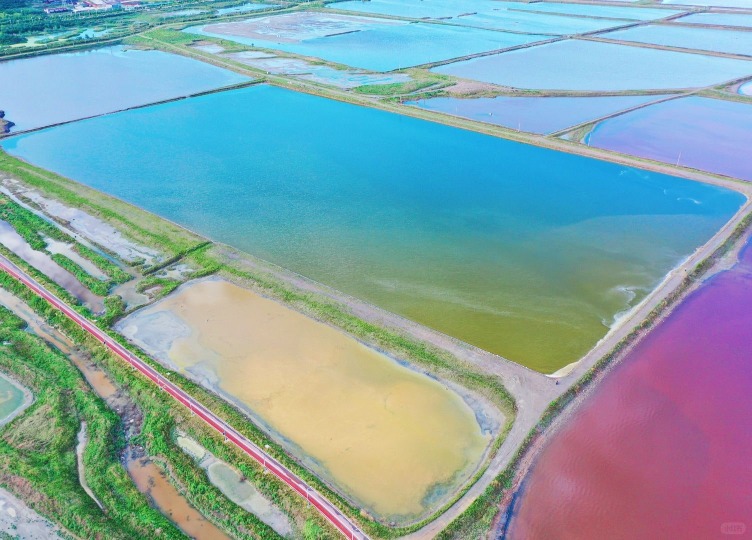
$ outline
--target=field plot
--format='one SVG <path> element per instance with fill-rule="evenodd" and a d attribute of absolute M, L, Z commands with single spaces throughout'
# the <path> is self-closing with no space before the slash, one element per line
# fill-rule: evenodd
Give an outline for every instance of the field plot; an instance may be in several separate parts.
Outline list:
<path fill-rule="evenodd" d="M 609 119 L 597 125 L 586 138 L 589 145 L 670 163 L 676 163 L 698 169 L 752 181 L 752 155 L 749 151 L 749 142 L 752 138 L 752 106 L 743 103 L 697 97 L 693 96 L 656 104 Z"/>
<path fill-rule="evenodd" d="M 0 107 L 5 113 L 5 119 L 16 123 L 14 130 L 27 130 L 69 121 L 209 90 L 250 80 L 244 76 L 187 58 L 152 50 L 148 51 L 128 49 L 121 45 L 82 52 L 48 55 L 0 63 Z M 81 96 L 82 90 L 90 96 Z"/>
<path fill-rule="evenodd" d="M 559 97 L 506 97 L 461 99 L 455 98 L 438 98 L 409 102 L 408 104 L 422 108 L 524 131 L 542 134 L 553 133 L 604 116 L 667 97 L 663 95 L 644 96 Z"/>
<path fill-rule="evenodd" d="M 707 240 L 743 202 L 741 194 L 689 181 L 517 143 L 402 116 L 264 85 L 100 117 L 8 139 L 1 145 L 11 153 L 139 205 L 190 228 L 478 346 L 544 372 L 552 372 L 577 359 L 612 327 L 619 314 L 643 298 L 681 259 Z M 81 145 L 83 140 L 96 140 L 97 146 Z"/>
<path fill-rule="evenodd" d="M 462 398 L 435 380 L 406 367 L 346 335 L 264 297 L 223 280 L 213 279 L 190 283 L 166 299 L 140 311 L 118 324 L 119 330 L 165 364 L 188 374 L 245 409 L 283 439 L 291 450 L 319 474 L 340 486 L 370 511 L 389 518 L 419 515 L 445 498 L 475 470 L 492 438 L 489 425 L 484 433 L 472 409 Z M 494 412 L 479 404 L 478 416 L 488 418 L 493 425 Z M 498 411 L 494 429 L 500 427 Z"/>
<path fill-rule="evenodd" d="M 575 40 L 567 40 L 468 60 L 437 67 L 433 71 L 511 87 L 547 90 L 608 91 L 686 88 L 701 87 L 730 80 L 752 74 L 752 62 L 726 58 L 709 59 L 700 55 L 598 42 Z"/>
<path fill-rule="evenodd" d="M 599 34 L 597 36 L 610 39 L 691 49 L 752 56 L 752 32 L 721 29 L 695 28 L 680 26 L 656 25 L 649 25 Z"/>
<path fill-rule="evenodd" d="M 513 34 L 473 28 L 423 23 L 408 23 L 403 21 L 323 13 L 299 12 L 234 22 L 220 23 L 185 28 L 185 32 L 226 39 L 248 45 L 299 54 L 372 71 L 387 71 L 450 59 L 483 52 L 497 50 L 542 40 L 546 36 Z"/>

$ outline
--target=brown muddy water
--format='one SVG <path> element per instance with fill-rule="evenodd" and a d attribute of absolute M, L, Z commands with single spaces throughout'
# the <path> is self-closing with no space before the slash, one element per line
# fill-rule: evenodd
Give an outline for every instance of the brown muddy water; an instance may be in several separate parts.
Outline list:
<path fill-rule="evenodd" d="M 500 424 L 499 413 L 491 414 L 493 426 L 481 427 L 474 411 L 461 396 L 434 379 L 413 370 L 345 334 L 278 303 L 223 280 L 205 279 L 184 286 L 168 297 L 135 313 L 118 324 L 118 330 L 165 364 L 184 373 L 236 403 L 268 429 L 316 473 L 334 482 L 366 508 L 384 517 L 401 518 L 421 515 L 451 494 L 478 467 L 492 438 L 491 434 Z"/>
<path fill-rule="evenodd" d="M 0 221 L 0 243 L 16 255 L 47 276 L 96 313 L 101 313 L 104 309 L 103 299 L 90 291 L 85 287 L 70 273 L 54 262 L 50 256 L 45 253 L 34 250 L 15 230 L 8 222 Z"/>
<path fill-rule="evenodd" d="M 147 458 L 129 458 L 126 462 L 128 472 L 140 491 L 150 497 L 163 514 L 170 518 L 178 527 L 190 537 L 199 540 L 225 540 L 230 538 L 221 531 L 193 508 L 169 481 L 156 464 Z"/>
<path fill-rule="evenodd" d="M 169 482 L 154 463 L 143 457 L 132 447 L 126 450 L 126 468 L 138 489 L 149 497 L 156 507 L 187 535 L 198 540 L 225 539 L 229 538 L 191 506 Z M 136 410 L 128 397 L 121 393 L 104 371 L 84 357 L 65 336 L 45 323 L 22 301 L 4 289 L 0 288 L 0 303 L 22 318 L 29 326 L 29 330 L 63 352 L 82 373 L 87 381 L 96 393 L 107 402 L 110 407 L 123 416 L 126 428 L 132 434 L 138 428 L 132 414 L 124 414 L 125 409 Z M 93 499 L 99 504 L 91 491 L 87 490 Z M 82 455 L 83 445 L 77 454 Z"/>

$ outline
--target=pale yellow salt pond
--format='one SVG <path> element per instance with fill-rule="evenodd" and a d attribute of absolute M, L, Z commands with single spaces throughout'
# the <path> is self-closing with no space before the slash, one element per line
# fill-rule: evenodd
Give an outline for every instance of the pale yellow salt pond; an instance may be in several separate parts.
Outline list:
<path fill-rule="evenodd" d="M 123 334 L 162 361 L 232 399 L 274 432 L 293 453 L 365 508 L 384 517 L 414 517 L 437 505 L 478 468 L 492 437 L 483 432 L 471 407 L 457 394 L 431 378 L 402 365 L 345 334 L 305 316 L 281 304 L 223 280 L 209 279 L 185 285 L 167 298 L 128 317 L 117 326 Z"/>

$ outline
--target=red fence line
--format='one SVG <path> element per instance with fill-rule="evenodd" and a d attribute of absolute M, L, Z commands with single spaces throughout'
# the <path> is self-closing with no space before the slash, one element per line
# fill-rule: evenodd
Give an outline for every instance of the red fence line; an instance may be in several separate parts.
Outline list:
<path fill-rule="evenodd" d="M 0 256 L 0 268 L 59 310 L 83 329 L 96 338 L 104 345 L 168 393 L 249 456 L 271 472 L 308 501 L 347 538 L 353 540 L 368 540 L 367 535 L 360 530 L 330 502 L 288 469 L 216 416 L 199 402 L 190 396 L 137 357 L 99 328 L 43 287 L 4 257 Z"/>

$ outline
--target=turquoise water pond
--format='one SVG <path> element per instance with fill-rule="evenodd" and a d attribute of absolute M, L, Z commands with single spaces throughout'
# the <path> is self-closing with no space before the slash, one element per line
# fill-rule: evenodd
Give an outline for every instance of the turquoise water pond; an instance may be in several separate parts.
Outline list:
<path fill-rule="evenodd" d="M 675 4 L 691 6 L 720 7 L 724 7 L 743 8 L 752 9 L 752 0 L 663 0 L 663 3 L 668 5 Z"/>
<path fill-rule="evenodd" d="M 437 98 L 408 102 L 409 105 L 519 130 L 543 134 L 548 134 L 646 103 L 658 100 L 667 96 L 661 95 L 645 96 L 554 97 L 505 97 L 464 99 L 450 98 Z"/>
<path fill-rule="evenodd" d="M 676 263 L 713 235 L 744 201 L 740 194 L 711 186 L 500 139 L 386 112 L 263 85 L 94 118 L 7 139 L 0 144 L 10 153 L 138 205 L 202 233 L 483 348 L 548 373 L 576 360 L 607 332 L 617 315 L 641 299 Z"/>
<path fill-rule="evenodd" d="M 481 29 L 424 23 L 408 23 L 379 19 L 351 18 L 340 16 L 341 34 L 333 30 L 312 32 L 319 21 L 327 19 L 326 15 L 309 13 L 281 15 L 235 23 L 216 24 L 190 27 L 184 30 L 191 33 L 231 40 L 240 43 L 319 58 L 329 61 L 372 71 L 387 71 L 450 59 L 472 54 L 502 49 L 545 39 L 546 36 L 514 34 Z M 278 37 L 263 28 L 266 20 L 272 26 L 288 20 L 293 23 Z"/>
<path fill-rule="evenodd" d="M 246 77 L 191 59 L 154 50 L 147 51 L 127 49 L 121 45 L 82 52 L 47 55 L 0 63 L 0 108 L 6 112 L 5 118 L 16 124 L 15 130 L 26 130 L 96 115 L 217 88 L 250 80 Z M 82 92 L 96 98 L 82 99 Z"/>
<path fill-rule="evenodd" d="M 603 91 L 686 88 L 701 87 L 752 74 L 752 61 L 716 57 L 710 58 L 701 55 L 615 44 L 580 40 L 567 40 L 468 60 L 437 67 L 434 71 L 471 79 L 520 88 L 558 90 Z"/>
<path fill-rule="evenodd" d="M 454 18 L 471 13 L 488 14 L 494 11 L 531 11 L 543 14 L 548 13 L 589 17 L 635 20 L 653 20 L 681 13 L 677 10 L 647 8 L 643 7 L 613 6 L 586 4 L 536 2 L 530 4 L 523 2 L 509 2 L 493 0 L 372 0 L 365 2 L 361 0 L 330 3 L 329 8 L 348 10 L 363 13 L 387 15 L 412 18 Z"/>
<path fill-rule="evenodd" d="M 610 32 L 598 35 L 605 38 L 643 43 L 735 54 L 752 55 L 752 32 L 705 28 L 699 27 L 695 28 L 683 26 L 649 25 Z M 707 60 L 711 63 L 715 60 Z"/>
<path fill-rule="evenodd" d="M 696 13 L 677 19 L 676 22 L 692 24 L 701 24 L 725 26 L 748 27 L 752 27 L 752 14 L 709 13 Z"/>

